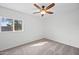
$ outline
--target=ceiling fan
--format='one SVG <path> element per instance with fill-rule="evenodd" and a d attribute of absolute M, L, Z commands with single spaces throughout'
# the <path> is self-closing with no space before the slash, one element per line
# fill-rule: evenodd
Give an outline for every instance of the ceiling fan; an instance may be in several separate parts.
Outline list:
<path fill-rule="evenodd" d="M 40 13 L 42 17 L 43 16 L 47 13 L 47 14 L 51 14 L 55 13 L 48 10 L 56 5 L 54 4 L 56 3 L 51 3 L 51 4 L 47 6 L 47 7 L 43 5 L 42 7 L 41 5 L 41 7 L 36 4 L 33 4 L 35 7 L 39 9 L 39 12 L 35 12 L 32 14 L 34 14 Z"/>

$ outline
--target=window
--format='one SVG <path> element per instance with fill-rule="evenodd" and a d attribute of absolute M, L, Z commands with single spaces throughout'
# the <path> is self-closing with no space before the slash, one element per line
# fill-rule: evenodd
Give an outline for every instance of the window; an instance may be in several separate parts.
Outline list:
<path fill-rule="evenodd" d="M 22 31 L 22 20 L 17 20 L 9 18 L 1 17 L 0 20 L 0 30 L 1 32 L 8 31 Z"/>
<path fill-rule="evenodd" d="M 14 20 L 14 29 L 15 31 L 20 30 L 22 30 L 22 20 Z"/>

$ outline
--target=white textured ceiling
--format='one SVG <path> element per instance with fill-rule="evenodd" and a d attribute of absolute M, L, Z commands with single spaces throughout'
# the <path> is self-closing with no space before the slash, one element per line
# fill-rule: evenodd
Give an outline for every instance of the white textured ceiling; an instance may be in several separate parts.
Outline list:
<path fill-rule="evenodd" d="M 1 6 L 15 10 L 26 13 L 27 14 L 31 14 L 36 11 L 37 11 L 39 10 L 35 7 L 34 7 L 32 3 L 0 3 L 0 7 Z M 75 3 L 77 4 L 73 3 L 56 3 L 56 5 L 54 7 L 54 12 L 55 14 L 66 13 L 72 11 L 74 12 L 74 8 L 75 9 L 79 8 L 79 4 Z M 42 4 L 37 4 L 41 6 L 41 5 L 45 5 L 46 6 L 50 4 L 48 3 L 44 4 L 46 3 L 40 3 Z M 53 12 L 53 7 L 52 10 Z M 35 14 L 38 15 L 40 14 Z"/>

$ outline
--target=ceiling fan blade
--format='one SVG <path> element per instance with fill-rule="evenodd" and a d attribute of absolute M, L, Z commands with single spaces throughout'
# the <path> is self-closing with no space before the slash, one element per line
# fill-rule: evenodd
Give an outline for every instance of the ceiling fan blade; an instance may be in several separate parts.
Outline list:
<path fill-rule="evenodd" d="M 35 12 L 32 14 L 36 14 L 41 12 Z"/>
<path fill-rule="evenodd" d="M 52 14 L 53 14 L 53 12 L 48 11 L 45 13 Z"/>
<path fill-rule="evenodd" d="M 46 7 L 46 11 L 47 10 L 53 7 L 54 5 L 55 7 L 55 3 L 54 3 L 50 4 L 50 5 Z"/>
<path fill-rule="evenodd" d="M 42 9 L 36 4 L 33 5 L 39 9 Z"/>

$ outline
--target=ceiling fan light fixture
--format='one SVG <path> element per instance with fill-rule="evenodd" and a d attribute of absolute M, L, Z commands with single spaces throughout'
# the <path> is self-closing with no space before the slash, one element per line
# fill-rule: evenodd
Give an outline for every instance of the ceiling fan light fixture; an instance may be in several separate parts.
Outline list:
<path fill-rule="evenodd" d="M 55 3 L 51 3 L 51 4 L 47 6 L 47 7 L 43 5 L 41 8 L 39 5 L 35 4 L 33 5 L 41 11 L 37 12 L 33 12 L 35 13 L 33 14 L 40 13 L 42 17 L 43 16 L 46 14 L 52 14 L 54 13 L 49 10 L 49 9 L 55 6 Z"/>
<path fill-rule="evenodd" d="M 39 13 L 44 14 L 45 14 L 47 13 L 43 10 Z"/>

